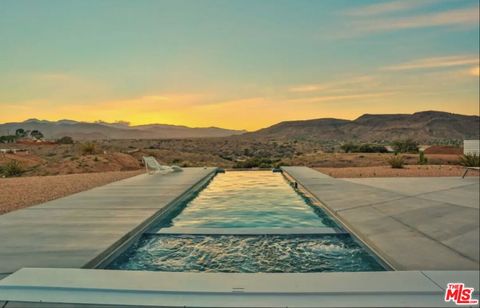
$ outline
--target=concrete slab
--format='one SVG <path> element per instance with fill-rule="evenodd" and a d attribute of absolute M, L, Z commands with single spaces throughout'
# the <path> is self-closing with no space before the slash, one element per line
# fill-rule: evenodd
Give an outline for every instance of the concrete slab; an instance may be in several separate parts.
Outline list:
<path fill-rule="evenodd" d="M 118 305 L 106 305 L 86 304 L 82 304 L 60 303 L 51 303 L 29 302 L 8 302 L 5 307 L 0 306 L 0 308 L 132 308 L 132 306 Z M 135 306 L 138 307 L 153 307 L 151 306 Z"/>
<path fill-rule="evenodd" d="M 470 207 L 478 210 L 480 206 L 480 187 L 479 183 L 474 183 L 474 184 L 457 187 L 442 191 L 437 191 L 429 193 L 422 194 L 417 196 L 418 198 L 449 203 L 454 205 L 461 206 Z"/>
<path fill-rule="evenodd" d="M 150 220 L 165 207 L 200 181 L 214 174 L 216 168 L 185 168 L 183 172 L 160 175 L 142 175 L 76 194 L 32 207 L 16 211 L 0 216 L 0 273 L 11 273 L 25 266 L 60 267 L 83 267 L 108 249 L 115 246 L 137 232 L 143 223 Z M 151 188 L 146 189 L 144 184 Z"/>
<path fill-rule="evenodd" d="M 107 305 L 85 304 L 59 303 L 51 303 L 29 302 L 8 302 L 5 307 L 0 306 L 0 308 L 132 308 L 132 306 L 118 305 Z M 137 307 L 153 307 L 151 306 L 134 306 Z"/>
<path fill-rule="evenodd" d="M 457 236 L 474 229 L 478 228 L 479 224 L 478 210 L 472 208 L 455 206 L 450 204 L 441 202 L 414 198 L 406 198 L 399 200 L 392 201 L 372 206 L 381 212 L 387 214 L 408 226 L 417 230 L 435 239 L 440 241 Z"/>
<path fill-rule="evenodd" d="M 410 196 L 422 194 L 465 186 L 473 184 L 478 184 L 480 178 L 476 177 L 470 177 L 463 179 L 459 177 L 395 177 L 391 178 L 363 178 L 341 179 L 349 182 L 374 187 L 399 193 Z"/>
<path fill-rule="evenodd" d="M 34 268 L 20 270 L 8 278 L 0 282 L 0 298 L 12 301 L 20 301 L 56 303 L 142 305 L 182 307 L 186 306 L 203 307 L 345 307 L 434 307 L 455 305 L 443 301 L 444 290 L 441 283 L 445 281 L 473 281 L 478 272 L 443 272 L 437 275 L 433 272 L 423 273 L 418 271 L 398 272 L 318 273 L 292 274 L 273 274 L 259 273 L 249 274 L 227 273 L 183 273 L 89 270 L 83 269 L 43 269 Z"/>
<path fill-rule="evenodd" d="M 452 281 L 452 277 L 451 272 L 445 271 L 422 271 L 423 274 L 433 281 L 438 285 L 444 289 L 448 288 L 447 287 L 448 283 L 457 282 L 462 282 L 468 287 L 474 287 L 477 297 L 480 291 L 480 276 L 478 272 L 461 272 L 461 276 L 461 280 Z M 455 279 L 459 279 L 460 277 L 455 277 Z"/>
<path fill-rule="evenodd" d="M 326 209 L 368 245 L 388 263 L 398 270 L 420 270 L 424 269 L 447 270 L 479 269 L 479 244 L 478 235 L 479 225 L 478 194 L 478 178 L 470 178 L 463 180 L 459 178 L 378 178 L 340 180 L 341 179 L 328 179 L 330 185 L 325 185 L 325 178 L 321 178 L 322 183 L 315 180 L 315 169 L 308 170 L 304 168 L 289 167 L 283 170 L 287 173 L 323 203 Z"/>
<path fill-rule="evenodd" d="M 478 226 L 477 227 L 469 231 L 453 237 L 440 241 L 445 245 L 462 254 L 471 258 L 471 259 L 478 260 L 480 259 L 480 252 L 479 248 L 478 243 L 480 243 L 480 230 Z"/>

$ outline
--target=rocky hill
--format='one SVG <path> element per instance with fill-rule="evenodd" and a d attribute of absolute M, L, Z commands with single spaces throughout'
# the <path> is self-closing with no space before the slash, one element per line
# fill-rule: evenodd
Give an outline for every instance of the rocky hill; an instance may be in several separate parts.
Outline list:
<path fill-rule="evenodd" d="M 480 131 L 480 117 L 433 111 L 425 111 L 412 114 L 365 114 L 354 120 L 330 119 L 319 119 L 300 121 L 287 121 L 244 135 L 246 137 L 260 139 L 271 139 L 326 140 L 385 141 L 410 138 L 419 141 L 425 141 L 443 139 L 479 139 Z"/>
<path fill-rule="evenodd" d="M 183 126 L 157 124 L 147 125 L 131 126 L 125 123 L 115 123 L 97 122 L 93 123 L 85 122 L 79 122 L 70 120 L 50 121 L 34 119 L 30 119 L 23 122 L 19 122 L 0 124 L 0 135 L 14 134 L 17 128 L 22 128 L 25 130 L 38 130 L 42 132 L 46 138 L 52 139 L 59 138 L 63 136 L 70 136 L 76 139 L 90 140 L 97 139 L 165 139 L 188 138 L 223 137 L 241 134 L 246 131 L 224 129 L 215 127 L 194 128 Z"/>

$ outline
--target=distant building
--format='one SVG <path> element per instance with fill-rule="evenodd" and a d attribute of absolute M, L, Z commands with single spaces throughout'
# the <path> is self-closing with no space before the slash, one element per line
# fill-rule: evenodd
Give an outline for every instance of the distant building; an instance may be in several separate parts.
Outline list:
<path fill-rule="evenodd" d="M 466 155 L 470 154 L 471 155 L 475 155 L 480 156 L 480 140 L 464 140 L 464 154 Z"/>

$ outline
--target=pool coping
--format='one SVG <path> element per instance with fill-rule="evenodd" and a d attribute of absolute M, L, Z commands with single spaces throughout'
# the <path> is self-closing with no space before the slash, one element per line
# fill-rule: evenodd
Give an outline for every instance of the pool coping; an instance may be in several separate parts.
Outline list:
<path fill-rule="evenodd" d="M 161 228 L 160 230 L 153 232 L 145 232 L 146 235 L 220 235 L 218 236 L 225 235 L 336 235 L 349 234 L 339 228 L 327 227 L 318 227 L 286 228 L 246 228 L 242 227 L 236 228 L 207 228 L 185 227 L 169 227 L 167 228 Z"/>
<path fill-rule="evenodd" d="M 337 273 L 255 273 L 251 274 L 233 273 L 186 273 L 105 270 L 81 269 L 24 268 L 0 281 L 0 300 L 11 302 L 31 302 L 111 305 L 135 305 L 181 307 L 185 306 L 206 307 L 328 307 L 357 307 L 374 306 L 397 307 L 409 306 L 414 307 L 455 306 L 443 301 L 447 283 L 459 281 L 464 282 L 466 286 L 475 288 L 477 298 L 479 285 L 477 271 L 413 271 Z"/>

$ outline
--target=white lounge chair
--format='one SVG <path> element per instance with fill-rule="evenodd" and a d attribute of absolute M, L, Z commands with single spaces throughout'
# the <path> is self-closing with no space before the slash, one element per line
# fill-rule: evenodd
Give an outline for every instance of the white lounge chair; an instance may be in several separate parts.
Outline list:
<path fill-rule="evenodd" d="M 147 157 L 143 157 L 143 159 L 147 173 L 151 174 L 153 173 L 157 173 L 164 174 L 172 172 L 179 172 L 184 170 L 180 167 L 175 165 L 169 166 L 159 164 L 157 160 L 153 157 L 149 156 Z"/>
<path fill-rule="evenodd" d="M 466 176 L 469 170 L 475 170 L 480 171 L 480 167 L 465 167 L 465 171 L 462 177 L 463 178 Z"/>

